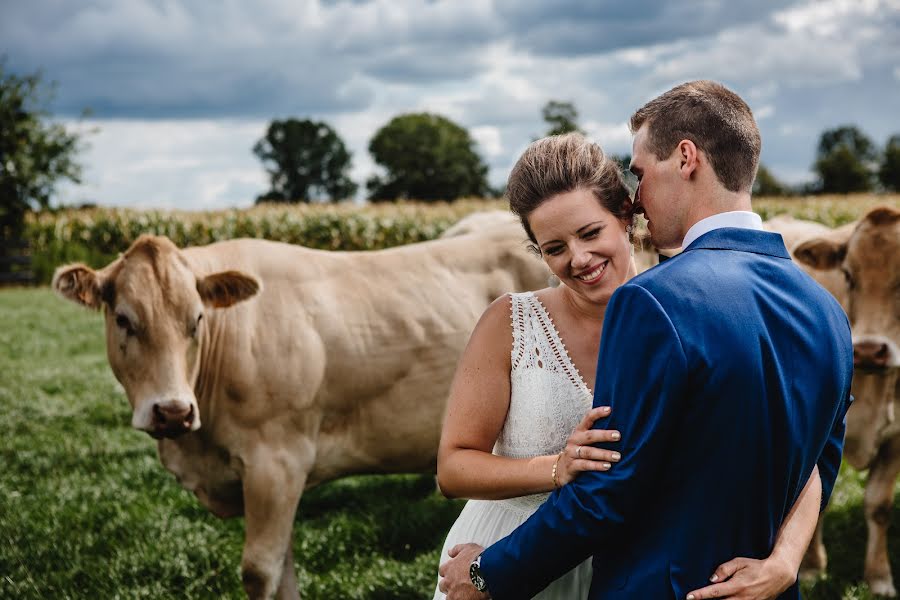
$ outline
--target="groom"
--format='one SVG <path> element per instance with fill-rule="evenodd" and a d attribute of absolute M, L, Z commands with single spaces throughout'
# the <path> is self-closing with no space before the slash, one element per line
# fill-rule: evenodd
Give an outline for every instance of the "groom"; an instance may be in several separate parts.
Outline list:
<path fill-rule="evenodd" d="M 609 472 L 587 472 L 555 493 L 519 529 L 485 550 L 473 544 L 458 546 L 441 569 L 441 588 L 454 598 L 527 599 L 592 554 L 594 569 L 590 598 L 680 599 L 703 584 L 718 565 L 735 556 L 762 558 L 770 554 L 777 532 L 817 465 L 822 481 L 822 507 L 831 493 L 839 465 L 852 370 L 852 352 L 848 322 L 836 300 L 792 264 L 780 235 L 762 231 L 759 217 L 751 212 L 750 192 L 758 164 L 761 137 L 748 105 L 734 93 L 715 82 L 697 81 L 680 85 L 645 105 L 632 116 L 630 125 L 634 135 L 632 169 L 640 181 L 635 201 L 645 214 L 654 244 L 660 248 L 684 247 L 684 252 L 624 284 L 612 297 L 607 308 L 598 361 L 594 406 L 612 406 L 611 416 L 594 427 L 619 430 L 622 460 Z M 796 583 L 779 598 L 800 598 Z"/>

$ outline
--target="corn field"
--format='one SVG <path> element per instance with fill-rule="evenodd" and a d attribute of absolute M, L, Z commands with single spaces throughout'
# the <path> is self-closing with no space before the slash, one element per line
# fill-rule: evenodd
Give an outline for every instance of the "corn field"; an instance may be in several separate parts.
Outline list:
<path fill-rule="evenodd" d="M 99 208 L 60 210 L 31 215 L 27 222 L 27 235 L 32 251 L 33 267 L 39 282 L 48 283 L 56 266 L 67 262 L 82 261 L 95 268 L 105 265 L 130 246 L 141 234 L 148 233 L 167 236 L 180 247 L 208 244 L 220 240 L 244 237 L 262 238 L 326 250 L 366 250 L 379 249 L 433 239 L 462 217 L 476 211 L 506 209 L 505 201 L 499 200 L 466 199 L 453 203 L 425 203 L 407 202 L 369 205 L 339 204 L 263 205 L 247 209 L 208 212 L 164 211 L 143 211 L 119 208 Z M 764 220 L 784 213 L 834 227 L 853 221 L 875 206 L 888 205 L 900 209 L 900 195 L 870 195 L 797 197 L 754 199 L 754 209 Z"/>

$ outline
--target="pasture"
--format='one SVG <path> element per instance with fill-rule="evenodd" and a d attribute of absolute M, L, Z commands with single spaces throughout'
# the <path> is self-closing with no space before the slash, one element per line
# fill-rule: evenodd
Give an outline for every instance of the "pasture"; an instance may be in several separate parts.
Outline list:
<path fill-rule="evenodd" d="M 201 507 L 158 462 L 154 439 L 130 428 L 130 409 L 106 362 L 101 316 L 62 301 L 45 288 L 0 291 L 0 583 L 0 598 L 243 598 L 239 570 L 243 534 L 241 520 L 220 521 Z M 433 586 L 440 544 L 463 503 L 445 500 L 435 492 L 433 475 L 349 478 L 311 491 L 302 500 L 294 546 L 304 598 L 419 599 Z"/>
<path fill-rule="evenodd" d="M 242 598 L 239 567 L 243 536 L 241 519 L 222 521 L 212 516 L 163 469 L 156 456 L 155 442 L 145 434 L 131 429 L 128 402 L 106 363 L 101 316 L 59 299 L 46 288 L 0 290 L 0 598 Z M 321 486 L 303 495 L 294 536 L 295 558 L 303 599 L 414 599 L 431 597 L 438 556 L 445 533 L 462 507 L 462 501 L 447 501 L 436 492 L 432 475 L 352 477 Z M 861 581 L 866 538 L 861 491 L 866 476 L 844 466 L 826 518 L 825 542 L 829 552 L 828 576 L 804 587 L 805 597 L 813 600 L 868 599 L 873 597 Z M 900 575 L 900 537 L 893 532 L 889 543 L 894 573 Z M 840 204 L 835 222 L 853 220 L 864 208 Z M 698 535 L 715 535 L 714 523 L 698 526 Z M 894 502 L 895 521 L 900 503 Z M 899 204 L 896 195 L 887 203 Z"/>

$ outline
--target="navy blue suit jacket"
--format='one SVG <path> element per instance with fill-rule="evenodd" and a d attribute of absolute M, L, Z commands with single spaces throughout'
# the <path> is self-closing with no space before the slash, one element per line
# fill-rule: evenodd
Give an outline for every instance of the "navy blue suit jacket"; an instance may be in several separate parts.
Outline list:
<path fill-rule="evenodd" d="M 594 406 L 611 405 L 612 415 L 594 426 L 623 432 L 620 443 L 597 446 L 620 450 L 623 458 L 608 473 L 588 472 L 556 492 L 521 527 L 483 552 L 481 568 L 492 595 L 496 600 L 529 598 L 587 557 L 594 555 L 594 576 L 589 598 L 684 598 L 689 591 L 704 586 L 718 565 L 735 557 L 763 558 L 770 555 L 778 530 L 817 463 L 823 484 L 823 507 L 831 491 L 839 469 L 852 372 L 852 348 L 848 320 L 836 300 L 792 263 L 780 235 L 754 230 L 721 227 L 702 236 L 679 255 L 625 283 L 612 297 L 607 309 L 598 362 Z M 781 598 L 800 598 L 796 584 Z"/>

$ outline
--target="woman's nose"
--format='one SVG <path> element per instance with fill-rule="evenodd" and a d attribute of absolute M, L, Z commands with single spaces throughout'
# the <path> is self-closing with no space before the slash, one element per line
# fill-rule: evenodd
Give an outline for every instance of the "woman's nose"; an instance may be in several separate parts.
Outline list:
<path fill-rule="evenodd" d="M 590 264 L 590 252 L 586 246 L 580 246 L 573 251 L 571 265 L 572 263 L 573 268 L 582 268 Z"/>

